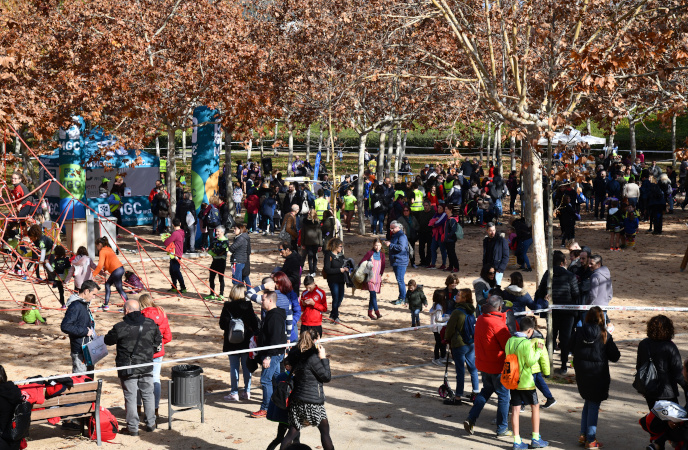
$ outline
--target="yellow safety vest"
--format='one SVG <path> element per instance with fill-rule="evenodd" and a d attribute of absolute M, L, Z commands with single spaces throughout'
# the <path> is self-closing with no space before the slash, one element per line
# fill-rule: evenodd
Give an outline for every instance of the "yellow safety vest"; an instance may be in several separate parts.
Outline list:
<path fill-rule="evenodd" d="M 119 195 L 117 194 L 112 194 L 112 195 L 114 199 L 117 203 L 115 204 L 109 204 L 110 212 L 113 213 L 119 209 L 121 204 L 121 199 Z"/>
<path fill-rule="evenodd" d="M 401 190 L 398 190 L 394 192 L 394 201 L 395 201 L 400 197 L 405 195 L 405 192 Z"/>
<path fill-rule="evenodd" d="M 319 220 L 323 220 L 323 215 L 326 210 L 328 210 L 328 201 L 324 198 L 317 198 L 315 201 L 315 208 L 317 212 Z"/>
<path fill-rule="evenodd" d="M 414 212 L 418 212 L 423 210 L 423 194 L 417 189 L 415 190 L 414 191 L 414 199 L 411 205 L 410 209 Z"/>
<path fill-rule="evenodd" d="M 167 172 L 167 160 L 161 159 L 160 162 L 160 172 Z"/>

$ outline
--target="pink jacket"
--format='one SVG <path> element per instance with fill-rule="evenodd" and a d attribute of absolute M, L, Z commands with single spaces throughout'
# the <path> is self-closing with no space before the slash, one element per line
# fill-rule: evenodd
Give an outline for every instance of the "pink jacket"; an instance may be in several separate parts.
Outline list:
<path fill-rule="evenodd" d="M 75 287 L 78 288 L 87 280 L 91 280 L 93 271 L 97 266 L 88 256 L 76 255 L 68 272 L 68 274 L 63 283 L 66 284 L 74 276 Z"/>

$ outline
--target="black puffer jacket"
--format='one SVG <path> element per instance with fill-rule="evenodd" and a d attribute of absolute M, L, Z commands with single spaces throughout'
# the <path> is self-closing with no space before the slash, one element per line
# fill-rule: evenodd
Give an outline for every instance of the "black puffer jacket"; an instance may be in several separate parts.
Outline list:
<path fill-rule="evenodd" d="M 314 347 L 303 353 L 295 346 L 289 353 L 285 363 L 291 365 L 294 376 L 294 387 L 290 399 L 313 404 L 324 404 L 325 400 L 323 385 L 331 380 L 331 375 L 329 359 L 319 359 L 318 350 Z"/>
<path fill-rule="evenodd" d="M 610 333 L 607 334 L 607 340 L 604 344 L 599 325 L 586 323 L 576 331 L 574 338 L 573 362 L 578 390 L 582 398 L 589 401 L 600 402 L 608 398 L 610 384 L 609 361 L 616 362 L 620 359 L 620 353 Z"/>
<path fill-rule="evenodd" d="M 257 316 L 253 310 L 251 302 L 243 300 L 225 302 L 219 320 L 219 326 L 224 332 L 224 337 L 223 352 L 240 350 L 249 348 L 249 342 L 251 338 L 259 333 L 259 324 Z M 230 322 L 232 318 L 241 319 L 244 324 L 244 341 L 241 343 L 230 343 L 229 338 Z"/>
<path fill-rule="evenodd" d="M 553 273 L 552 286 L 552 303 L 558 305 L 580 305 L 580 294 L 577 279 L 575 275 L 564 268 L 564 267 L 554 267 Z M 545 273 L 535 294 L 535 298 L 544 298 L 547 294 L 547 287 L 548 273 Z M 558 314 L 564 314 L 577 315 L 576 311 L 560 311 L 553 311 Z"/>
<path fill-rule="evenodd" d="M 148 363 L 153 361 L 153 355 L 162 344 L 162 336 L 156 323 L 152 319 L 146 318 L 139 310 L 125 315 L 124 320 L 114 325 L 114 326 L 103 339 L 106 345 L 116 345 L 116 366 L 119 367 L 130 365 Z M 134 369 L 134 375 L 150 373 L 153 369 L 152 365 Z M 135 354 L 132 355 L 139 332 L 139 326 L 143 326 L 138 346 Z M 119 371 L 117 372 L 120 377 L 125 376 Z"/>
<path fill-rule="evenodd" d="M 344 267 L 345 262 L 345 258 L 342 253 L 339 256 L 335 255 L 329 250 L 325 251 L 324 258 L 325 259 L 324 266 L 324 271 L 327 276 L 327 283 L 345 283 L 345 277 L 340 269 Z"/>
<path fill-rule="evenodd" d="M 317 246 L 322 247 L 322 232 L 319 221 L 313 221 L 307 218 L 303 220 L 302 233 L 302 246 Z"/>
<path fill-rule="evenodd" d="M 15 407 L 23 401 L 22 394 L 18 387 L 13 382 L 9 381 L 8 382 L 0 383 L 0 435 L 4 435 L 4 432 L 10 427 Z M 7 449 L 15 450 L 20 448 L 20 442 L 10 442 L 6 441 L 0 437 L 0 449 L 4 450 Z"/>
<path fill-rule="evenodd" d="M 249 264 L 250 252 L 250 238 L 248 233 L 242 233 L 237 236 L 232 244 L 229 248 L 229 252 L 231 253 L 231 262 L 242 264 Z"/>
<path fill-rule="evenodd" d="M 668 400 L 677 399 L 679 394 L 678 389 L 679 384 L 683 388 L 684 394 L 688 394 L 688 385 L 682 374 L 682 361 L 681 356 L 677 347 L 672 341 L 660 341 L 647 338 L 639 342 L 637 356 L 636 371 L 648 360 L 651 354 L 654 365 L 658 372 L 659 378 L 662 388 L 657 392 L 645 397 L 654 400 Z"/>

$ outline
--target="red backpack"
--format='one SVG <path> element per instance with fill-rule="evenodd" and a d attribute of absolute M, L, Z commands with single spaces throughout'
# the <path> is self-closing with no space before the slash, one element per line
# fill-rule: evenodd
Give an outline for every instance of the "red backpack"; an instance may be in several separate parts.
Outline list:
<path fill-rule="evenodd" d="M 114 440 L 119 430 L 117 420 L 108 409 L 101 407 L 100 408 L 100 418 L 101 440 L 107 442 Z M 88 426 L 88 431 L 89 435 L 92 440 L 97 440 L 97 436 L 95 422 L 95 415 L 89 419 Z"/>

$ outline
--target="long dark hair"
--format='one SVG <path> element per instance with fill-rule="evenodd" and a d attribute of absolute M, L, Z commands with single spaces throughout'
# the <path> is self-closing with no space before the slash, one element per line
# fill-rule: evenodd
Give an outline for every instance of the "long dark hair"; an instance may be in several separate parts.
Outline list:
<path fill-rule="evenodd" d="M 286 274 L 282 271 L 278 271 L 272 275 L 272 277 L 275 283 L 276 287 L 282 294 L 286 294 L 292 291 L 293 287 L 292 283 Z"/>
<path fill-rule="evenodd" d="M 495 287 L 496 285 L 496 280 L 494 279 L 490 280 L 489 273 L 491 269 L 494 269 L 494 267 L 488 265 L 484 265 L 486 266 L 483 266 L 480 273 L 480 277 L 487 282 L 490 287 Z"/>
<path fill-rule="evenodd" d="M 606 322 L 604 314 L 602 310 L 599 306 L 592 306 L 585 316 L 585 323 L 599 326 L 602 338 L 602 341 L 605 345 L 607 341 L 607 332 L 605 322 Z"/>
<path fill-rule="evenodd" d="M 1 364 L 0 366 L 0 383 L 4 383 L 8 381 L 7 376 L 7 375 L 3 366 Z"/>

